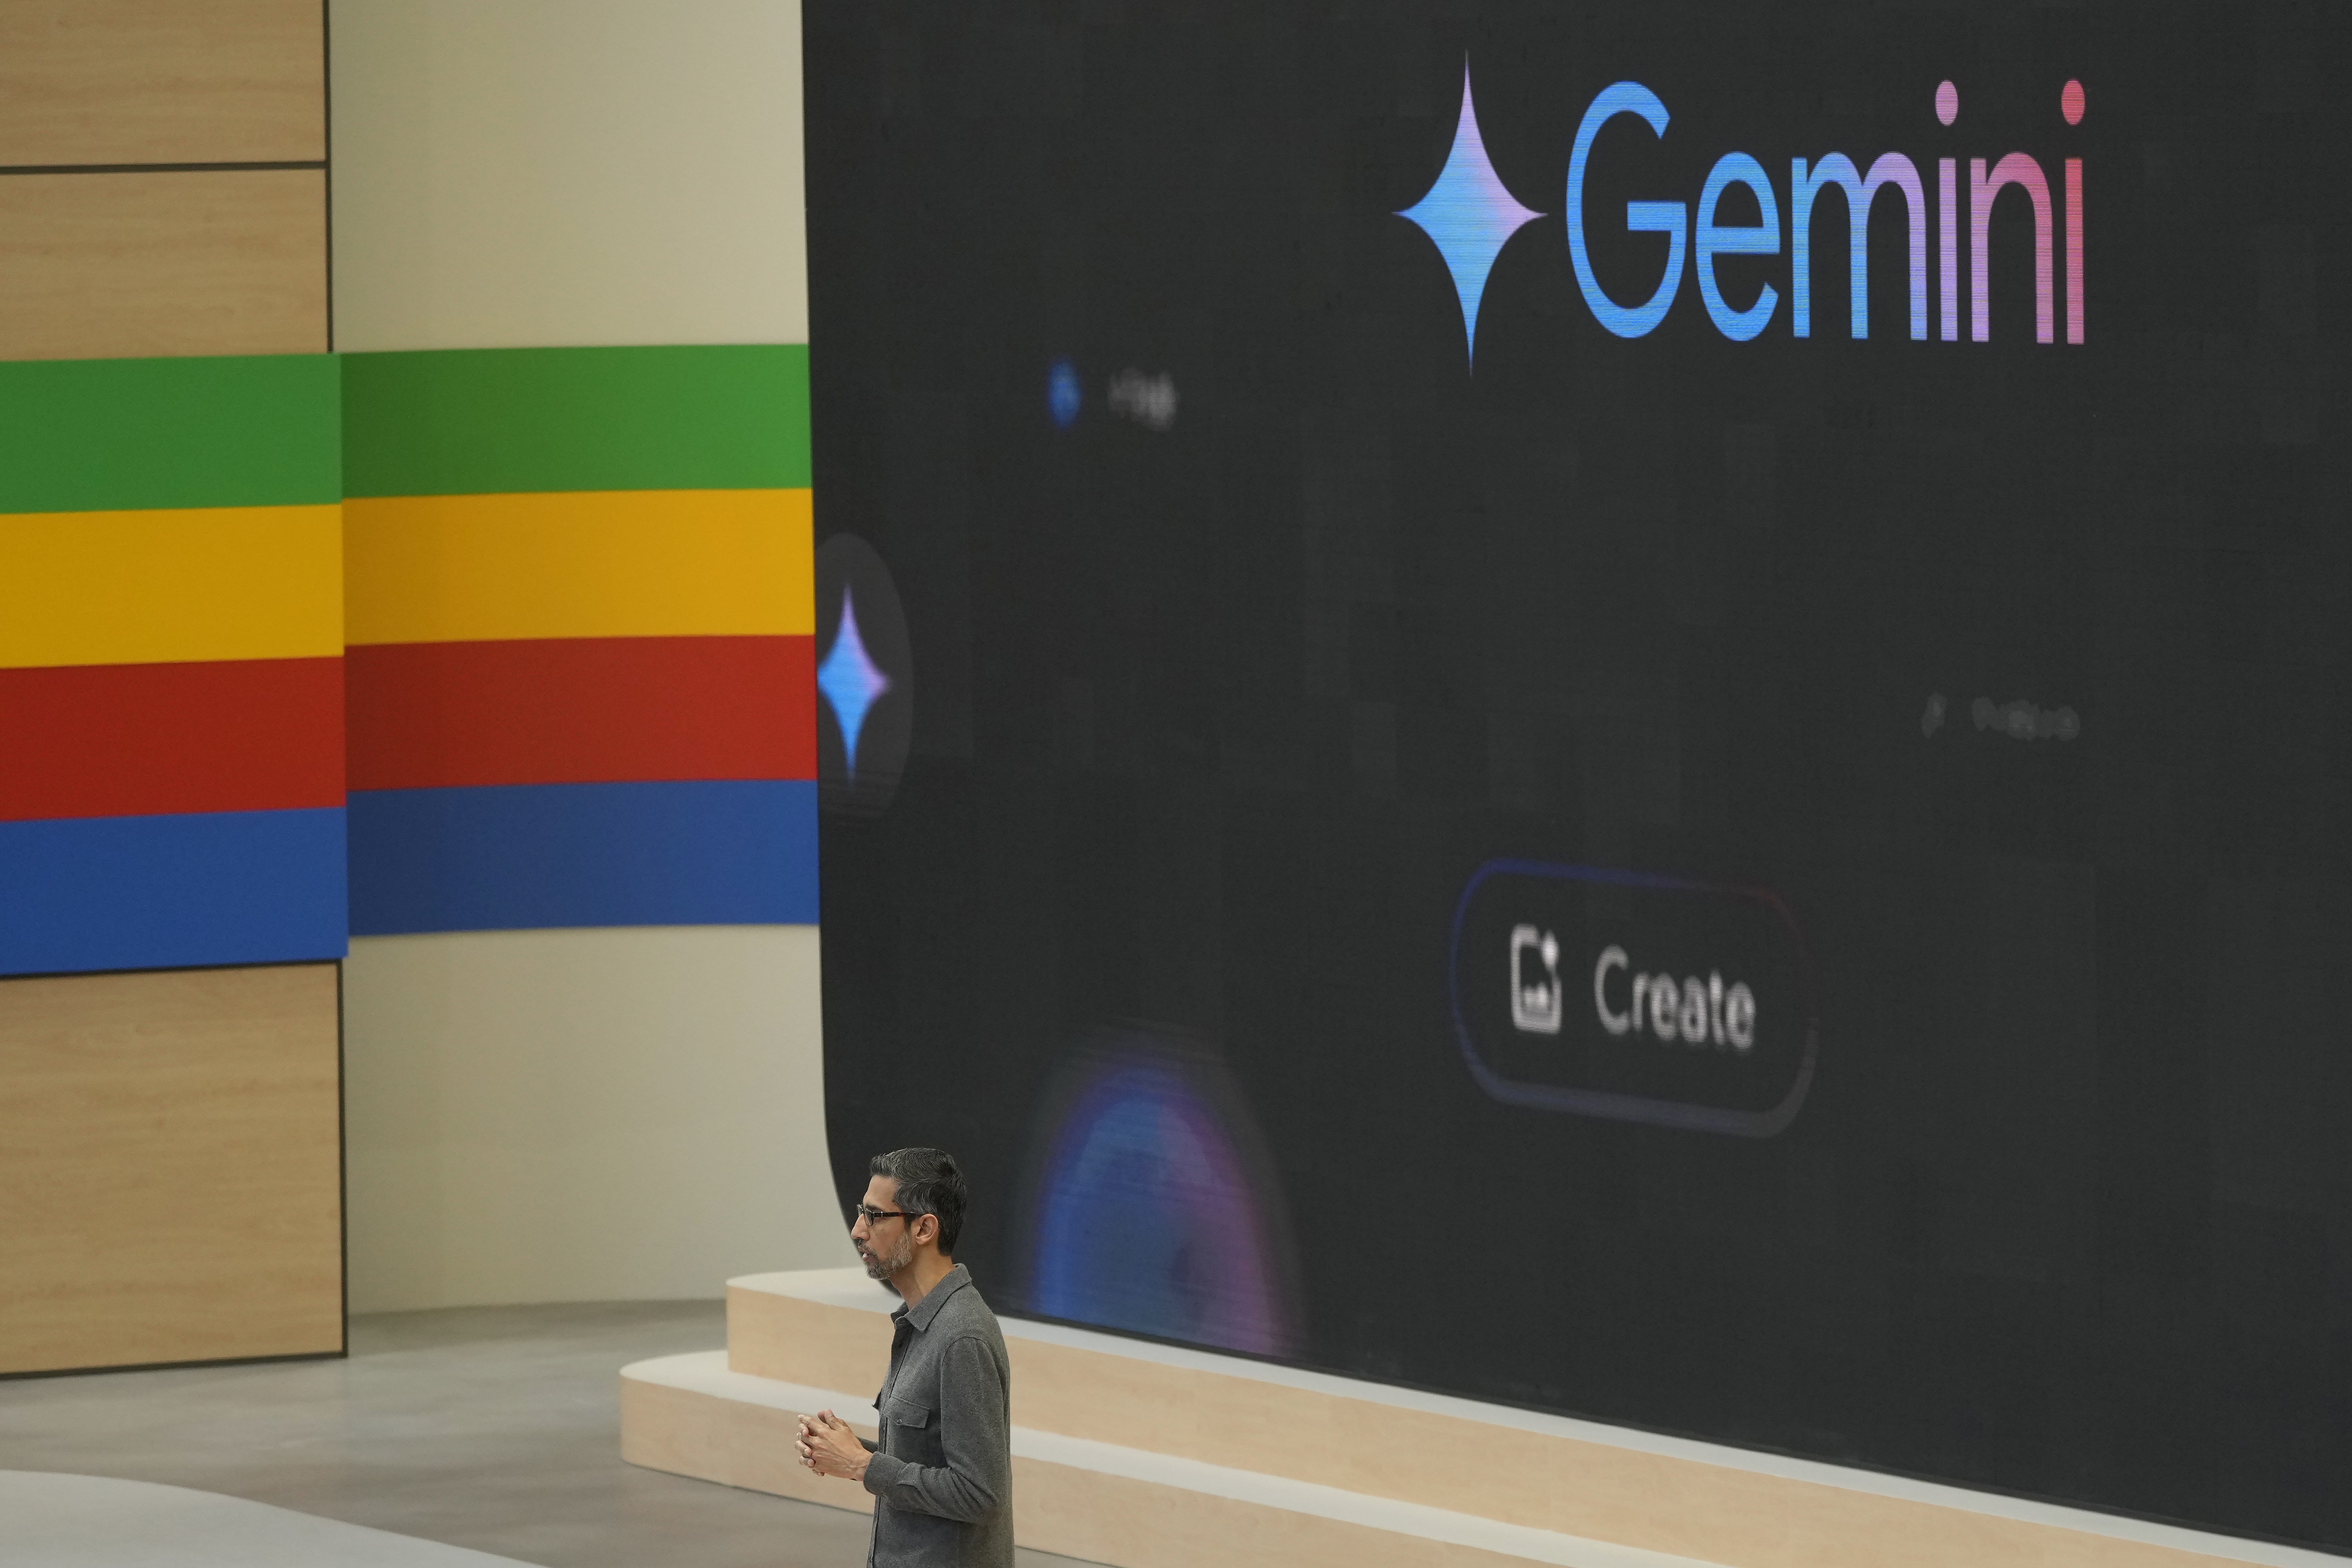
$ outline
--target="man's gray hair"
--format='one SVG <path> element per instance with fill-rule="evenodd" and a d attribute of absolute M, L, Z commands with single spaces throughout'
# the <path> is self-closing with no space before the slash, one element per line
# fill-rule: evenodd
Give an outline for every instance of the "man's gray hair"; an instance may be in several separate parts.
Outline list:
<path fill-rule="evenodd" d="M 953 1158 L 941 1149 L 913 1146 L 877 1155 L 870 1161 L 869 1174 L 889 1177 L 897 1186 L 896 1206 L 910 1217 L 929 1214 L 939 1220 L 939 1251 L 951 1257 L 959 1238 L 967 1199 L 966 1180 Z"/>

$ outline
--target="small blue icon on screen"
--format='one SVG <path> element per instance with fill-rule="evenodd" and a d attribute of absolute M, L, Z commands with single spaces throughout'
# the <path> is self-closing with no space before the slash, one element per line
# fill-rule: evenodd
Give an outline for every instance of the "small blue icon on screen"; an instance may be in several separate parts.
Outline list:
<path fill-rule="evenodd" d="M 1057 359 L 1050 367 L 1048 376 L 1048 411 L 1057 426 L 1068 428 L 1076 421 L 1083 400 L 1082 384 L 1074 365 L 1066 359 Z"/>
<path fill-rule="evenodd" d="M 858 739 L 872 705 L 891 689 L 892 682 L 870 658 L 859 631 L 852 595 L 845 587 L 840 619 L 832 647 L 817 671 L 817 685 L 834 710 L 842 732 L 849 777 L 856 780 Z"/>
<path fill-rule="evenodd" d="M 835 533 L 815 550 L 815 597 L 819 616 L 835 615 L 829 641 L 820 618 L 816 653 L 817 752 L 820 809 L 830 814 L 873 817 L 887 810 L 907 769 L 914 729 L 914 660 L 906 614 L 887 565 L 866 542 L 852 534 Z"/>

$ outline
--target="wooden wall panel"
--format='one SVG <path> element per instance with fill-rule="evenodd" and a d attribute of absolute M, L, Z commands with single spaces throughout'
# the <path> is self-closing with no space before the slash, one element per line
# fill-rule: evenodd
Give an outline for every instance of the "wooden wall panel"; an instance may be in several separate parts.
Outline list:
<path fill-rule="evenodd" d="M 344 1339 L 338 966 L 331 963 L 0 981 L 0 1373 L 338 1352 Z M 319 0 L 0 0 L 0 360 L 314 353 L 329 347 L 325 169 L 148 167 L 323 163 L 326 142 L 323 8 Z"/>
<path fill-rule="evenodd" d="M 0 166 L 316 161 L 325 157 L 323 13 L 319 0 L 0 0 Z"/>
<path fill-rule="evenodd" d="M 343 1345 L 337 967 L 313 964 L 0 981 L 0 1373 L 340 1351 Z"/>
<path fill-rule="evenodd" d="M 324 352 L 328 345 L 325 175 L 319 170 L 0 175 L 0 360 Z"/>

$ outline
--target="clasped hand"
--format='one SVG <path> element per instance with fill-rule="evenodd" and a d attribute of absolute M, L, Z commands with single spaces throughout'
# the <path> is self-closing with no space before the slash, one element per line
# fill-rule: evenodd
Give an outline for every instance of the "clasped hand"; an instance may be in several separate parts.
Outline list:
<path fill-rule="evenodd" d="M 801 1463 L 819 1475 L 861 1481 L 870 1458 L 869 1451 L 845 1424 L 828 1409 L 814 1415 L 801 1415 L 796 1446 Z"/>

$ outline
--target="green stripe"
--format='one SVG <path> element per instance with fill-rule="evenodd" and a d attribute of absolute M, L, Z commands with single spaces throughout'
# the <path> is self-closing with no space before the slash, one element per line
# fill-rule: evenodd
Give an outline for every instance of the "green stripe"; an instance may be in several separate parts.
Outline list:
<path fill-rule="evenodd" d="M 331 355 L 0 362 L 0 513 L 327 503 L 340 500 L 338 374 Z"/>
<path fill-rule="evenodd" d="M 807 353 L 803 344 L 436 351 L 343 355 L 344 488 L 352 497 L 622 489 L 796 488 L 810 485 Z"/>

